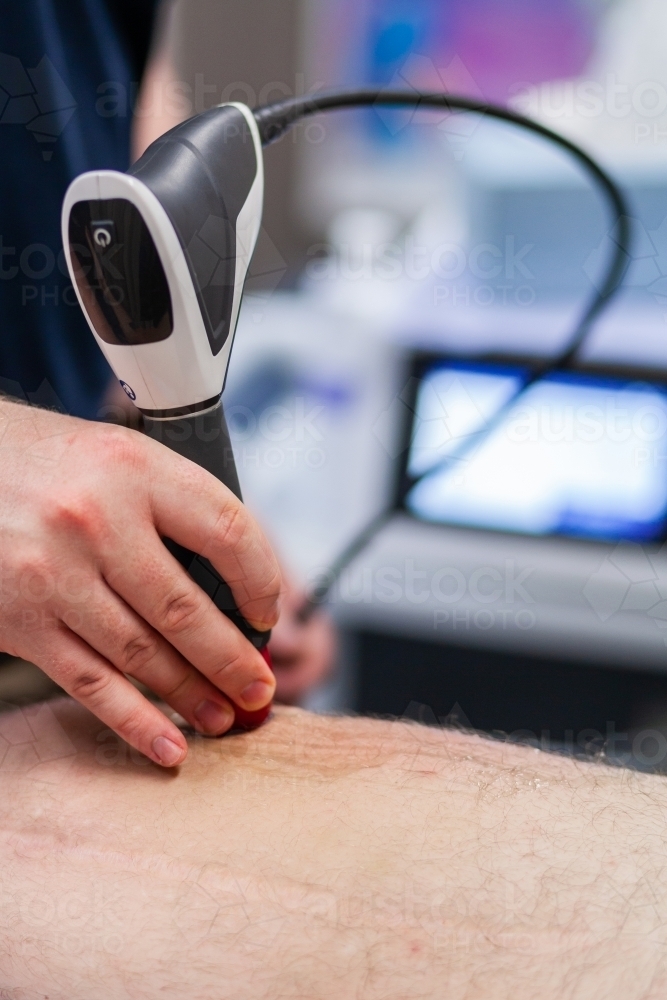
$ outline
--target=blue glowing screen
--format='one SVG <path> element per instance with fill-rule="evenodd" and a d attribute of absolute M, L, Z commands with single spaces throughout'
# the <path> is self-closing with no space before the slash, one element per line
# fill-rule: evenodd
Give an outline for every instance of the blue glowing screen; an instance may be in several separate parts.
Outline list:
<path fill-rule="evenodd" d="M 512 404 L 511 400 L 528 378 L 523 370 L 498 366 L 439 363 L 428 370 L 418 389 L 406 470 L 412 483 L 404 502 L 408 510 L 419 518 L 435 522 L 464 525 L 540 535 L 563 534 L 610 540 L 650 541 L 663 536 L 667 518 L 667 394 L 661 386 L 571 374 L 554 374 L 530 386 Z M 498 419 L 502 406 L 507 411 Z"/>

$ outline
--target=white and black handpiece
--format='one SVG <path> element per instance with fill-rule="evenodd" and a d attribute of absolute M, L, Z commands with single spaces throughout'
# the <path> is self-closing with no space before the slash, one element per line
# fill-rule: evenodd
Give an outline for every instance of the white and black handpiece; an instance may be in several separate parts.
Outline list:
<path fill-rule="evenodd" d="M 62 218 L 63 244 L 73 284 L 89 325 L 125 392 L 142 412 L 147 433 L 212 473 L 240 498 L 239 483 L 220 398 L 224 386 L 246 274 L 260 228 L 263 198 L 262 144 L 254 115 L 244 104 L 229 104 L 214 108 L 182 124 L 155 141 L 127 173 L 105 170 L 88 172 L 74 179 L 65 196 Z M 240 615 L 230 590 L 209 561 L 166 540 L 167 545 L 200 586 L 260 650 L 271 634 L 253 629 Z"/>

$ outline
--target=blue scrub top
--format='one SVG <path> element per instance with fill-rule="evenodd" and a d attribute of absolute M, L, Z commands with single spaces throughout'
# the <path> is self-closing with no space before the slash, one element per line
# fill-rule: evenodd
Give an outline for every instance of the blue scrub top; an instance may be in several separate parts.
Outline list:
<path fill-rule="evenodd" d="M 80 172 L 104 168 L 126 170 L 129 163 L 132 108 L 146 61 L 159 0 L 0 0 L 0 390 L 94 420 L 112 374 L 80 311 L 64 262 L 60 229 L 60 208 L 68 184 Z"/>

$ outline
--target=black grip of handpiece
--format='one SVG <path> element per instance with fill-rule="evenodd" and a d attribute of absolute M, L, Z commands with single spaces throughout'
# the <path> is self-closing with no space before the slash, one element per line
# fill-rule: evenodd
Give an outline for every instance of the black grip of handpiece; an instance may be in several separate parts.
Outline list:
<path fill-rule="evenodd" d="M 233 452 L 222 406 L 219 402 L 215 407 L 193 414 L 166 419 L 155 419 L 144 414 L 144 428 L 147 435 L 165 445 L 178 454 L 191 460 L 211 473 L 241 499 L 241 492 Z M 264 649 L 270 638 L 270 630 L 262 631 L 255 629 L 243 618 L 236 605 L 230 588 L 207 559 L 194 553 L 169 539 L 165 539 L 165 544 L 196 582 L 211 598 L 216 606 L 230 619 L 257 649 Z"/>

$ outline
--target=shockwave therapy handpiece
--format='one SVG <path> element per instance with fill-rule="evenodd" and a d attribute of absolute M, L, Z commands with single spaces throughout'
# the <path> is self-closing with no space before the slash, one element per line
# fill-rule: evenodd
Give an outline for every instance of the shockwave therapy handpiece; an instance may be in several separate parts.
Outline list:
<path fill-rule="evenodd" d="M 78 299 L 98 342 L 126 393 L 143 413 L 147 432 L 176 452 L 203 466 L 240 497 L 238 478 L 220 399 L 224 384 L 247 271 L 260 228 L 263 196 L 263 147 L 275 141 L 304 117 L 320 113 L 370 106 L 412 107 L 444 114 L 469 113 L 505 122 L 539 136 L 572 156 L 594 182 L 612 210 L 612 249 L 605 269 L 563 349 L 539 368 L 497 415 L 497 420 L 533 380 L 574 363 L 595 321 L 620 287 L 628 263 L 631 232 L 628 206 L 616 183 L 587 153 L 569 139 L 510 109 L 444 93 L 363 87 L 355 90 L 335 90 L 284 100 L 252 111 L 238 102 L 219 106 L 184 122 L 154 142 L 128 172 L 93 171 L 74 179 L 66 194 L 61 220 L 67 262 Z M 202 588 L 259 649 L 264 649 L 270 633 L 255 631 L 240 615 L 228 586 L 207 560 L 165 539 L 165 543 Z M 359 533 L 312 591 L 298 615 L 304 622 L 325 598 L 342 569 L 364 547 L 387 518 L 384 511 Z M 237 724 L 250 728 L 262 722 L 269 710 L 249 714 L 237 709 Z"/>
<path fill-rule="evenodd" d="M 190 120 L 152 144 L 141 159 L 126 173 L 104 170 L 82 174 L 71 183 L 64 201 L 62 219 L 63 245 L 76 293 L 92 331 L 125 392 L 143 414 L 146 432 L 169 448 L 204 467 L 241 499 L 241 492 L 221 401 L 245 277 L 260 227 L 263 196 L 263 168 L 261 142 L 254 117 L 247 107 L 230 103 Z M 268 659 L 265 649 L 270 633 L 251 628 L 237 609 L 230 589 L 209 561 L 166 539 L 165 544 L 214 602 Z M 267 718 L 268 709 L 250 713 L 236 707 L 236 726 L 251 728 Z"/>

